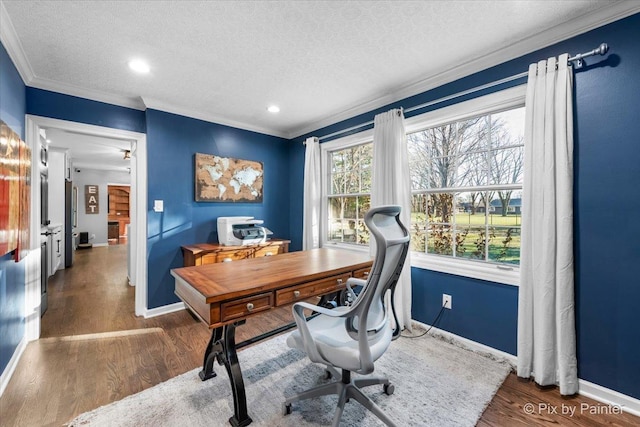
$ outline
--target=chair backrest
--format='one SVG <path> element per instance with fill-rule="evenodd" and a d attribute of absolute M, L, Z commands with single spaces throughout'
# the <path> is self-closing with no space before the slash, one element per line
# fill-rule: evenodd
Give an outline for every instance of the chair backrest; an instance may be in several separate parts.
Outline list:
<path fill-rule="evenodd" d="M 389 309 L 384 302 L 387 291 L 391 290 L 392 295 L 404 265 L 409 248 L 410 235 L 408 231 L 399 218 L 401 207 L 390 205 L 370 209 L 365 216 L 365 222 L 376 242 L 376 255 L 365 286 L 351 308 L 351 315 L 347 320 L 346 327 L 352 337 L 360 343 L 361 360 L 366 365 L 371 364 L 370 370 L 374 370 L 368 348 L 368 341 L 377 339 L 388 326 L 389 316 Z"/>

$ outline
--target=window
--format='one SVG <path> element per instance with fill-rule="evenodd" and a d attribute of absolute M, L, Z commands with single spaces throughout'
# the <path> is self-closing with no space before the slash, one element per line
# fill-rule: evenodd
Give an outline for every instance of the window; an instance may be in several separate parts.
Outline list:
<path fill-rule="evenodd" d="M 406 119 L 406 123 L 412 192 L 412 208 L 410 229 L 412 237 L 412 266 L 510 284 L 517 284 L 520 249 L 521 203 L 524 147 L 524 85 Z M 370 237 L 362 219 L 370 205 L 373 130 L 321 144 L 323 175 L 323 244 L 347 245 L 352 248 L 367 247 Z"/>
<path fill-rule="evenodd" d="M 330 185 L 328 197 L 328 208 L 327 241 L 335 243 L 348 243 L 360 245 L 369 245 L 369 232 L 364 223 L 364 216 L 370 207 L 371 174 L 372 160 L 372 143 L 363 144 L 331 152 L 327 158 L 330 163 L 329 169 L 330 173 L 329 181 Z"/>
<path fill-rule="evenodd" d="M 518 265 L 520 252 L 521 198 L 524 152 L 524 106 L 518 108 L 472 117 L 407 134 L 412 186 L 412 250 L 417 252 L 483 261 Z"/>

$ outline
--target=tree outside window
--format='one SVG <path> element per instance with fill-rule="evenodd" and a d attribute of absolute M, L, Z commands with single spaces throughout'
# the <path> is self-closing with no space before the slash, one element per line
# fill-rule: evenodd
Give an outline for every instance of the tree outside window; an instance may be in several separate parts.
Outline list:
<path fill-rule="evenodd" d="M 427 128 L 407 135 L 412 193 L 412 208 L 410 229 L 412 250 L 424 254 L 495 263 L 520 264 L 521 197 L 523 168 L 524 107 L 483 115 Z M 367 143 L 327 152 L 329 181 L 326 242 L 368 245 L 370 236 L 364 222 L 364 215 L 370 207 L 372 144 Z"/>
<path fill-rule="evenodd" d="M 423 253 L 502 263 L 519 264 L 521 213 L 521 195 L 523 172 L 523 141 L 524 107 L 432 127 L 408 135 L 408 145 L 413 198 L 412 203 L 412 250 Z"/>
<path fill-rule="evenodd" d="M 370 208 L 371 175 L 372 155 L 372 144 L 369 143 L 330 153 L 330 168 L 331 180 L 330 193 L 328 199 L 328 222 L 327 226 L 328 234 L 327 238 L 328 242 L 368 245 L 369 241 L 369 232 L 364 222 L 364 216 Z"/>

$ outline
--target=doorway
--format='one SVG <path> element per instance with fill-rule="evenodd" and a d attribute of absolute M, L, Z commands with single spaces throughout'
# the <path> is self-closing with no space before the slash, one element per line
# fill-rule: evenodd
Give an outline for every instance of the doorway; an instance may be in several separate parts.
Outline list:
<path fill-rule="evenodd" d="M 127 244 L 130 225 L 130 194 L 131 190 L 130 185 L 108 185 L 108 220 L 107 224 L 108 232 L 108 239 L 109 245 Z"/>
<path fill-rule="evenodd" d="M 127 261 L 130 266 L 130 284 L 135 287 L 135 314 L 142 317 L 147 313 L 146 301 L 147 287 L 146 242 L 147 218 L 146 220 L 147 189 L 146 174 L 147 168 L 146 149 L 146 135 L 141 133 L 36 116 L 26 115 L 26 137 L 27 143 L 32 149 L 33 157 L 32 164 L 37 164 L 36 153 L 39 157 L 39 150 L 33 150 L 33 147 L 38 147 L 42 129 L 56 129 L 71 133 L 88 136 L 130 141 L 130 196 L 130 235 L 128 236 L 130 247 Z M 28 312 L 40 312 L 41 292 L 39 281 L 29 281 L 27 285 L 25 298 Z M 40 188 L 36 186 L 32 192 L 32 203 L 31 230 L 40 230 L 41 216 Z M 38 339 L 40 332 L 40 316 L 27 316 L 26 333 L 28 340 Z M 37 256 L 32 264 L 32 274 L 40 275 L 42 270 Z M 32 232 L 31 248 L 40 248 L 39 233 Z M 38 182 L 40 175 L 39 167 L 32 169 L 32 182 Z"/>

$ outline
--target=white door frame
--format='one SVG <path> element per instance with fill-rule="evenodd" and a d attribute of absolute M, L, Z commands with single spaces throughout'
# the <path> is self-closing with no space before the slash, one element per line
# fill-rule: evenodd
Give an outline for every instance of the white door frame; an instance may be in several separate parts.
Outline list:
<path fill-rule="evenodd" d="M 132 172 L 131 184 L 134 202 L 133 204 L 134 230 L 130 237 L 135 259 L 135 265 L 132 274 L 135 278 L 135 315 L 140 316 L 145 316 L 147 312 L 147 175 L 147 151 L 146 134 L 135 132 L 56 119 L 30 115 L 26 115 L 26 142 L 32 150 L 32 198 L 31 207 L 32 211 L 30 228 L 32 252 L 40 249 L 40 197 L 39 178 L 40 151 L 39 147 L 40 139 L 40 128 L 56 128 L 74 132 L 116 139 L 125 139 L 133 141 Z M 39 311 L 40 299 L 40 280 L 29 280 L 26 285 L 25 293 L 26 313 L 26 334 L 29 341 L 39 339 L 40 329 L 40 315 L 29 315 Z M 39 254 L 32 260 L 39 265 Z"/>

